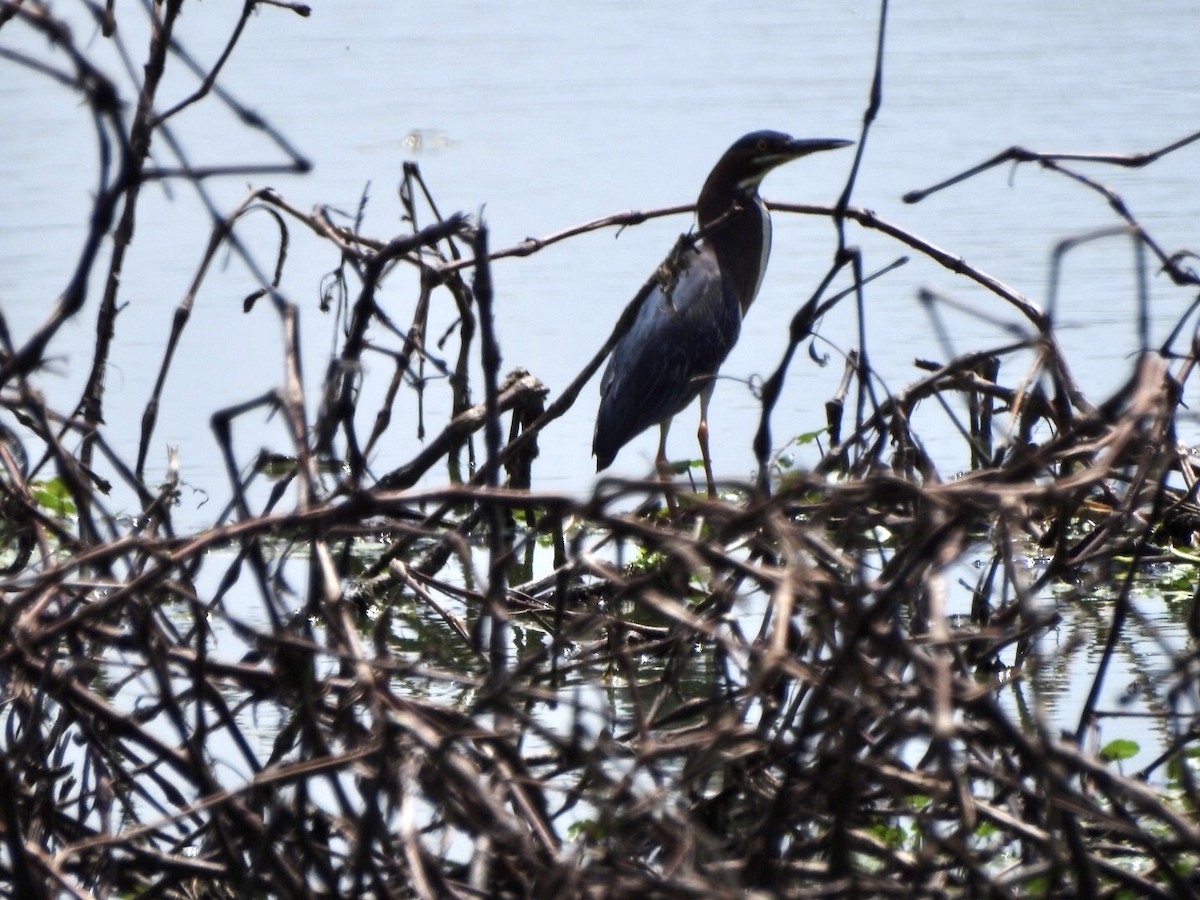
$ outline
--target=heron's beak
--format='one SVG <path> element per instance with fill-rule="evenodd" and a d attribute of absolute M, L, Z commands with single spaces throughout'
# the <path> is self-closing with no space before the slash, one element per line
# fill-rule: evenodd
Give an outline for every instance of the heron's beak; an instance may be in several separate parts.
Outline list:
<path fill-rule="evenodd" d="M 842 139 L 829 139 L 820 138 L 816 139 L 793 139 L 788 143 L 786 152 L 789 159 L 798 158 L 816 152 L 837 149 L 853 145 L 854 141 Z"/>

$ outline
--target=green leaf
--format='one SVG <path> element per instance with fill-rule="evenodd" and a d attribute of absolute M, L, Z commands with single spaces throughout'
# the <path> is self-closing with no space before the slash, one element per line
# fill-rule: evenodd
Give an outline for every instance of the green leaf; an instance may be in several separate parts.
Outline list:
<path fill-rule="evenodd" d="M 799 446 L 803 446 L 814 442 L 819 438 L 827 433 L 828 428 L 823 428 L 818 430 L 809 432 L 799 435 L 794 439 L 794 443 Z"/>
<path fill-rule="evenodd" d="M 295 457 L 273 453 L 263 455 L 259 462 L 259 469 L 269 480 L 280 480 L 291 475 L 296 471 L 297 461 Z"/>
<path fill-rule="evenodd" d="M 591 819 L 582 819 L 568 826 L 567 832 L 570 839 L 577 842 L 585 840 L 595 842 L 602 840 L 605 836 L 605 829 L 601 824 Z"/>
<path fill-rule="evenodd" d="M 702 471 L 704 466 L 703 459 L 672 460 L 668 461 L 667 470 L 670 474 L 680 476 L 685 474 L 694 469 Z"/>
<path fill-rule="evenodd" d="M 869 827 L 868 831 L 883 843 L 890 847 L 895 848 L 903 846 L 907 834 L 903 828 L 899 826 L 882 823 L 878 823 Z"/>
<path fill-rule="evenodd" d="M 630 576 L 643 576 L 661 570 L 667 561 L 667 555 L 659 551 L 650 551 L 643 547 L 639 549 L 638 556 L 628 564 L 627 571 Z"/>
<path fill-rule="evenodd" d="M 57 476 L 44 482 L 34 482 L 32 486 L 32 497 L 41 508 L 52 515 L 60 517 L 67 517 L 76 514 L 76 508 L 69 491 L 62 479 Z"/>
<path fill-rule="evenodd" d="M 1116 739 L 1105 745 L 1100 752 L 1101 758 L 1108 762 L 1114 762 L 1132 758 L 1140 751 L 1140 747 L 1136 742 L 1125 739 Z"/>

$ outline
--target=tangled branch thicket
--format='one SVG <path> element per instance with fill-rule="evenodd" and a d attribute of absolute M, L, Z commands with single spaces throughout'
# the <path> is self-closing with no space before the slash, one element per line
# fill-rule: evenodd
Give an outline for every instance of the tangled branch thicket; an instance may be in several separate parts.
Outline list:
<path fill-rule="evenodd" d="M 901 228 L 852 205 L 787 208 L 830 217 L 842 239 L 826 280 L 793 320 L 789 351 L 764 387 L 759 483 L 717 499 L 682 497 L 678 519 L 627 510 L 657 505 L 660 485 L 605 481 L 587 498 L 531 489 L 537 437 L 571 406 L 614 340 L 556 397 L 524 371 L 502 378 L 492 318 L 489 260 L 530 253 L 587 227 L 489 254 L 485 227 L 461 215 L 440 216 L 415 167 L 406 167 L 401 195 L 411 233 L 376 241 L 324 210 L 305 214 L 267 188 L 216 219 L 204 262 L 176 314 L 134 461 L 123 459 L 104 436 L 104 375 L 140 188 L 163 179 L 203 188 L 218 172 L 190 167 L 170 124 L 194 102 L 237 103 L 212 87 L 257 4 L 251 0 L 218 63 L 193 95 L 162 113 L 156 89 L 166 65 L 193 65 L 174 34 L 183 0 L 153 3 L 147 61 L 113 82 L 45 4 L 0 0 L 0 37 L 46 38 L 50 63 L 0 46 L 0 59 L 68 87 L 89 107 L 101 148 L 90 231 L 52 315 L 19 345 L 1 328 L 0 401 L 10 424 L 0 445 L 4 531 L 0 663 L 0 885 L 16 896 L 742 896 L 748 888 L 768 894 L 1184 896 L 1200 892 L 1195 753 L 1197 656 L 1165 647 L 1163 673 L 1145 687 L 1167 744 L 1143 778 L 1128 775 L 1086 740 L 1113 660 L 1136 613 L 1131 594 L 1144 563 L 1189 540 L 1198 520 L 1195 462 L 1175 433 L 1194 350 L 1144 347 L 1121 390 L 1095 405 L 1076 387 L 1043 308 Z M 859 351 L 829 407 L 828 449 L 812 472 L 782 471 L 772 456 L 771 420 L 793 353 L 831 302 L 825 292 L 840 277 L 863 304 L 871 269 L 844 238 L 851 227 L 874 230 L 986 287 L 1019 321 L 1011 344 L 929 365 L 926 377 L 884 397 Z M 270 215 L 286 238 L 246 305 L 269 304 L 282 321 L 287 369 L 278 390 L 213 414 L 234 500 L 207 528 L 176 530 L 177 471 L 158 488 L 143 479 L 161 394 L 209 262 L 225 247 L 261 272 L 237 233 L 246 215 Z M 1077 730 L 1065 734 L 1023 701 L 1022 686 L 1041 664 L 1038 641 L 1058 620 L 1046 590 L 1069 585 L 1057 608 L 1107 583 L 1100 658 Z M 277 288 L 291 228 L 313 232 L 339 261 L 326 292 L 346 302 L 345 325 L 319 397 L 305 396 L 296 347 L 298 310 Z M 406 464 L 376 477 L 367 462 L 390 432 L 396 396 L 443 356 L 454 413 Z M 48 409 L 36 387 L 51 345 L 101 282 L 92 374 L 75 410 Z M 1162 153 L 1115 159 L 1050 157 L 1015 148 L 992 161 L 1032 161 L 1105 194 L 1124 233 L 1188 296 L 1200 285 L 1184 254 L 1163 250 L 1110 190 L 1073 168 L 1078 162 L 1146 165 Z M 911 422 L 917 403 L 941 403 L 957 426 L 970 471 L 951 479 L 938 470 Z M 293 443 L 257 460 L 237 458 L 230 435 L 243 415 L 268 408 L 281 415 Z M 376 296 L 398 266 L 420 273 L 406 329 Z M 970 617 L 947 614 L 956 562 L 982 557 Z M 429 309 L 451 301 L 460 318 L 450 353 L 427 354 Z M 378 410 L 360 407 L 366 357 L 389 360 L 393 374 Z M 471 453 L 470 478 L 438 489 L 430 471 Z M 287 159 L 277 170 L 303 172 L 308 164 L 257 116 L 241 120 L 271 136 Z M 106 499 L 122 484 L 138 502 L 136 516 L 117 515 Z M 119 41 L 113 5 L 88 4 L 109 41 Z M 262 497 L 251 488 L 271 470 L 277 479 Z M 593 223 L 594 229 L 646 218 L 642 213 Z M 150 140 L 176 167 L 151 162 Z M 483 371 L 482 401 L 467 375 Z"/>

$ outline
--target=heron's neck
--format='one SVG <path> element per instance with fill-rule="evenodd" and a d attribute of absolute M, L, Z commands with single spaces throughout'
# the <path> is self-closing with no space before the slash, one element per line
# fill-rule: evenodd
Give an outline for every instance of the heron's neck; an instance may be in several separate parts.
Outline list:
<path fill-rule="evenodd" d="M 768 210 L 759 195 L 755 192 L 750 194 L 727 195 L 729 201 L 717 209 L 718 204 L 701 205 L 697 212 L 701 230 L 714 225 L 706 240 L 713 250 L 723 271 L 737 293 L 742 314 L 746 312 L 756 296 L 764 276 L 771 246 L 771 222 Z"/>

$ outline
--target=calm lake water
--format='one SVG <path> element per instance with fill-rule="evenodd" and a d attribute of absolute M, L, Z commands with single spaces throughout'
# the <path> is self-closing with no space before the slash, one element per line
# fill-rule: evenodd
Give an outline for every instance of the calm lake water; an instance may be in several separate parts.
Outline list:
<path fill-rule="evenodd" d="M 315 166 L 312 174 L 261 179 L 303 210 L 322 203 L 352 212 L 369 184 L 364 232 L 386 239 L 405 230 L 395 192 L 403 160 L 417 159 L 440 207 L 485 216 L 494 249 L 618 211 L 691 202 L 719 153 L 745 131 L 769 126 L 801 136 L 859 138 L 874 62 L 879 10 L 874 4 L 594 2 L 570 9 L 557 4 L 393 4 L 341 0 L 316 4 L 309 19 L 266 7 L 254 16 L 220 83 L 279 129 Z M 1200 98 L 1200 6 L 1194 2 L 964 5 L 944 1 L 893 5 L 888 25 L 882 110 L 868 140 L 854 201 L 978 266 L 1038 303 L 1045 301 L 1055 242 L 1117 221 L 1098 195 L 1040 169 L 1001 167 L 911 207 L 900 201 L 904 192 L 931 185 L 1016 144 L 1040 150 L 1130 153 L 1160 147 L 1191 132 Z M 95 186 L 94 143 L 86 111 L 61 89 L 18 65 L 0 63 L 0 305 L 18 341 L 46 318 L 78 250 Z M 681 217 L 579 239 L 495 267 L 497 325 L 508 368 L 522 365 L 558 392 L 600 346 L 618 313 L 690 220 Z M 226 481 L 207 422 L 211 411 L 255 397 L 281 381 L 280 325 L 266 304 L 244 315 L 241 300 L 255 285 L 233 258 L 201 290 L 167 391 L 148 471 L 152 479 L 165 469 L 167 445 L 180 447 L 186 494 L 180 523 L 210 522 Z M 125 279 L 106 407 L 109 440 L 130 458 L 173 315 L 201 259 L 211 222 L 191 189 L 147 190 Z M 828 221 L 778 214 L 769 275 L 712 401 L 714 455 L 719 476 L 749 476 L 758 404 L 747 382 L 774 369 L 786 344 L 786 324 L 826 270 L 835 238 Z M 868 294 L 866 344 L 883 386 L 896 391 L 920 376 L 912 361 L 1001 345 L 1010 338 L 998 325 L 965 313 L 945 312 L 946 346 L 916 296 L 929 287 L 1011 323 L 1010 310 L 945 269 L 917 260 L 874 285 Z M 1097 401 L 1124 380 L 1137 342 L 1135 262 L 1127 239 L 1088 244 L 1068 257 L 1059 298 L 1060 335 L 1084 392 Z M 1141 171 L 1081 166 L 1122 194 L 1137 217 L 1168 251 L 1200 245 L 1196 144 Z M 858 343 L 854 309 L 845 303 L 822 322 L 817 352 L 833 359 L 822 369 L 801 353 L 774 423 L 777 442 L 824 426 L 823 404 L 842 377 L 839 355 Z M 307 381 L 315 388 L 323 373 L 335 322 L 317 309 L 319 280 L 338 260 L 297 228 L 282 288 L 300 306 Z M 175 128 L 195 165 L 284 161 L 279 151 L 212 101 L 184 113 Z M 590 385 L 573 411 L 545 434 L 534 473 L 536 487 L 584 492 L 593 484 L 590 444 L 597 389 Z M 91 358 L 97 289 L 87 309 L 50 347 L 55 365 L 37 379 L 53 406 L 69 409 L 77 399 Z M 770 201 L 831 203 L 841 190 L 854 153 L 842 150 L 785 167 L 769 177 L 762 192 Z M 217 59 L 241 4 L 188 3 L 177 37 L 203 65 Z M 949 475 L 964 467 L 960 441 L 936 410 L 923 410 L 931 450 Z M 1150 279 L 1153 332 L 1159 339 L 1174 326 L 1189 300 L 1160 278 Z M 238 449 L 246 459 L 260 446 L 288 450 L 278 421 L 240 421 Z M 400 428 L 372 462 L 380 473 L 408 459 L 419 445 L 414 428 Z M 648 433 L 624 450 L 613 471 L 634 476 L 650 471 L 656 437 Z M 907 251 L 880 236 L 850 228 L 872 271 Z M 121 63 L 76 3 L 55 8 L 79 16 L 76 33 L 118 75 Z M 0 46 L 53 60 L 52 50 L 12 23 L 0 31 Z M 394 276 L 379 299 L 404 323 L 415 295 L 410 281 Z M 208 182 L 219 209 L 228 210 L 246 195 L 245 177 Z M 239 232 L 270 267 L 272 230 L 264 219 Z M 673 432 L 672 455 L 691 456 L 694 416 L 686 414 Z M 145 23 L 130 13 L 119 20 L 140 67 Z M 161 94 L 171 104 L 196 86 L 177 65 Z M 444 392 L 432 392 L 426 414 L 433 428 L 447 415 Z M 455 316 L 443 294 L 429 331 L 439 335 Z M 365 404 L 386 386 L 387 373 L 368 374 Z"/>

